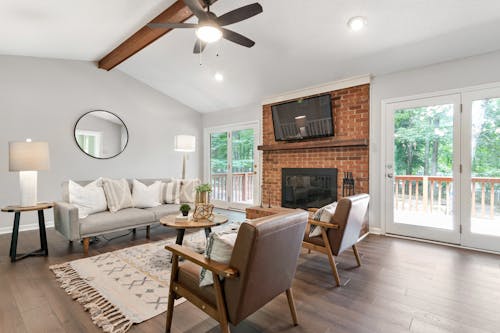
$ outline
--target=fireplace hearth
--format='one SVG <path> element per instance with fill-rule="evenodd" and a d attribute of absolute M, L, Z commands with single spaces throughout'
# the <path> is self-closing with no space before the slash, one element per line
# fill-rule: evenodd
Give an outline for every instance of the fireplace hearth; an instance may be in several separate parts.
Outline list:
<path fill-rule="evenodd" d="M 337 179 L 338 169 L 334 168 L 282 168 L 282 206 L 289 208 L 301 208 L 305 209 L 321 207 L 337 200 Z"/>

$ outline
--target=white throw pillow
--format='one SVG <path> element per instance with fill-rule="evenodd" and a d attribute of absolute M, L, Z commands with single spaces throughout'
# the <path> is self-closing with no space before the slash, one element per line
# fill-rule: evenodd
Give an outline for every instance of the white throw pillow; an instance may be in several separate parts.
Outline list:
<path fill-rule="evenodd" d="M 176 180 L 173 180 L 163 185 L 164 191 L 163 189 L 164 195 L 164 202 L 170 204 L 180 204 L 180 181 Z"/>
<path fill-rule="evenodd" d="M 161 202 L 159 202 L 159 198 L 161 198 L 161 193 L 162 185 L 161 181 L 155 181 L 152 185 L 148 186 L 134 179 L 133 184 L 132 196 L 133 206 L 139 208 L 148 208 L 155 207 L 161 205 Z"/>
<path fill-rule="evenodd" d="M 320 222 L 330 223 L 333 216 L 335 212 L 337 206 L 337 202 L 333 203 L 325 206 L 316 211 L 313 216 L 313 220 L 322 221 Z M 310 228 L 309 237 L 316 237 L 321 235 L 321 227 L 316 226 L 311 224 Z"/>
<path fill-rule="evenodd" d="M 78 208 L 78 214 L 80 219 L 86 218 L 88 215 L 107 210 L 107 203 L 103 188 L 101 185 L 102 181 L 100 178 L 84 186 L 82 186 L 70 180 L 68 181 L 69 202 Z"/>
<path fill-rule="evenodd" d="M 196 192 L 196 187 L 200 185 L 201 181 L 198 179 L 183 179 L 185 180 L 180 180 L 181 183 L 180 188 L 180 203 L 193 203 L 195 202 Z"/>
<path fill-rule="evenodd" d="M 216 261 L 225 264 L 229 264 L 232 254 L 238 231 L 239 230 L 231 230 L 224 232 L 212 232 L 209 237 L 207 241 L 207 245 L 205 253 L 205 258 Z M 202 287 L 214 284 L 212 272 L 203 268 L 200 273 L 200 282 L 199 286 Z"/>
<path fill-rule="evenodd" d="M 109 210 L 114 213 L 122 209 L 129 208 L 133 206 L 132 197 L 129 185 L 126 179 L 122 179 L 116 180 L 104 178 L 103 181 L 103 187 L 106 197 Z"/>

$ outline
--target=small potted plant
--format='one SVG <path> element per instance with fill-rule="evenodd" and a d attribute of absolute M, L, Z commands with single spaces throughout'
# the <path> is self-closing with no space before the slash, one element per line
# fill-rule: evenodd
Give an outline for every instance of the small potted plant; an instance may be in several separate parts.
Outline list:
<path fill-rule="evenodd" d="M 187 204 L 183 204 L 181 205 L 179 210 L 180 210 L 183 216 L 188 216 L 189 212 L 191 209 L 191 207 Z"/>
<path fill-rule="evenodd" d="M 209 195 L 212 190 L 211 185 L 207 183 L 200 185 L 196 187 L 196 203 L 204 204 L 208 204 L 209 202 Z"/>

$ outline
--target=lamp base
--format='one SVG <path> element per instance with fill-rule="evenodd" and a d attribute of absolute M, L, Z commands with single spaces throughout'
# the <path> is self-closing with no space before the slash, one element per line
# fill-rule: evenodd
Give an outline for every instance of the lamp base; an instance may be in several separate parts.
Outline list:
<path fill-rule="evenodd" d="M 35 206 L 37 203 L 37 171 L 20 171 L 19 174 L 20 185 L 21 195 L 21 206 L 26 207 Z"/>

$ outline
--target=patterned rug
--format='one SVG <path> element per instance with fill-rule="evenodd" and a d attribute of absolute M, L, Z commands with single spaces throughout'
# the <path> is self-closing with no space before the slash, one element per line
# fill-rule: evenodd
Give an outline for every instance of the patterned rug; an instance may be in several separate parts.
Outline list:
<path fill-rule="evenodd" d="M 156 316 L 167 310 L 167 306 L 171 267 L 171 253 L 165 250 L 166 244 L 175 244 L 175 239 L 171 238 L 166 240 L 140 245 L 69 262 L 50 267 L 63 289 L 89 312 L 94 323 L 108 333 L 123 333 L 128 331 L 133 324 L 137 324 Z M 203 252 L 206 240 L 203 231 L 186 235 L 183 245 L 189 247 L 198 252 Z M 214 232 L 237 228 L 241 222 L 230 217 L 231 222 L 215 228 Z M 175 301 L 176 306 L 186 300 L 179 299 Z"/>

